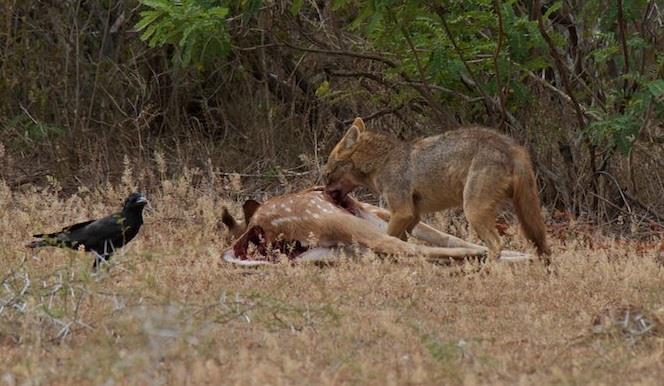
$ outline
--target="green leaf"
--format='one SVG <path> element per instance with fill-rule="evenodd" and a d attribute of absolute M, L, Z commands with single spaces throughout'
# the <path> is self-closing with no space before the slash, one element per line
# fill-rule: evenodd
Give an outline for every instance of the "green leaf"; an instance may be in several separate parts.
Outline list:
<path fill-rule="evenodd" d="M 658 79 L 652 81 L 648 83 L 647 87 L 650 93 L 656 98 L 661 96 L 664 95 L 664 79 Z"/>
<path fill-rule="evenodd" d="M 551 65 L 548 60 L 544 57 L 542 56 L 535 56 L 525 62 L 524 64 L 527 69 L 531 71 L 535 71 L 546 68 L 550 67 Z"/>
<path fill-rule="evenodd" d="M 193 42 L 189 41 L 186 41 L 184 45 L 182 50 L 182 54 L 180 56 L 181 63 L 186 66 L 187 65 L 191 62 L 192 53 L 194 46 Z"/>
<path fill-rule="evenodd" d="M 328 80 L 321 82 L 321 83 L 317 89 L 316 88 L 315 95 L 318 97 L 322 97 L 326 96 L 329 92 L 330 84 Z"/>
<path fill-rule="evenodd" d="M 637 49 L 641 49 L 649 47 L 651 45 L 645 40 L 639 36 L 635 36 L 627 40 L 627 44 L 630 48 Z"/>
<path fill-rule="evenodd" d="M 262 4 L 262 0 L 247 0 L 243 8 L 242 22 L 246 24 L 250 21 L 250 19 L 258 13 Z"/>
<path fill-rule="evenodd" d="M 137 31 L 141 31 L 143 29 L 149 24 L 156 20 L 163 13 L 156 11 L 144 11 L 140 13 L 140 14 L 142 18 L 141 19 L 137 24 L 136 22 L 135 28 Z"/>
<path fill-rule="evenodd" d="M 152 24 L 141 34 L 140 38 L 142 41 L 146 41 L 154 39 L 154 35 L 158 27 L 158 24 Z M 156 46 L 153 44 L 149 44 L 150 48 Z"/>
<path fill-rule="evenodd" d="M 151 8 L 169 12 L 172 10 L 175 5 L 170 1 L 168 0 L 140 0 L 140 3 Z"/>
<path fill-rule="evenodd" d="M 224 19 L 229 13 L 229 9 L 225 7 L 216 7 L 209 9 L 207 12 L 208 15 L 213 16 L 220 19 Z"/>
<path fill-rule="evenodd" d="M 303 5 L 303 0 L 294 0 L 290 7 L 290 12 L 293 16 L 297 15 L 300 11 Z"/>
<path fill-rule="evenodd" d="M 182 36 L 178 44 L 180 47 L 184 47 L 185 43 L 186 43 L 189 36 L 196 28 L 196 26 L 195 24 L 186 28 L 182 34 Z"/>
<path fill-rule="evenodd" d="M 558 0 L 560 1 L 557 1 L 548 8 L 543 17 L 545 18 L 543 19 L 548 19 L 551 15 L 552 14 L 562 8 L 562 0 Z"/>
<path fill-rule="evenodd" d="M 216 56 L 224 57 L 228 52 L 228 44 L 230 37 L 226 28 L 226 19 L 230 11 L 228 7 L 220 6 L 211 6 L 219 1 L 201 0 L 182 0 L 178 2 L 171 0 L 141 0 L 141 4 L 149 8 L 140 14 L 142 18 L 136 25 L 136 30 L 143 31 L 139 38 L 151 47 L 169 45 L 177 47 L 172 58 L 173 62 L 186 67 L 192 62 L 192 58 L 203 58 L 211 60 Z M 205 51 L 209 41 L 223 42 L 216 47 L 211 47 L 210 55 Z M 249 0 L 249 6 L 260 5 L 261 0 Z M 196 62 L 197 67 L 202 63 Z"/>

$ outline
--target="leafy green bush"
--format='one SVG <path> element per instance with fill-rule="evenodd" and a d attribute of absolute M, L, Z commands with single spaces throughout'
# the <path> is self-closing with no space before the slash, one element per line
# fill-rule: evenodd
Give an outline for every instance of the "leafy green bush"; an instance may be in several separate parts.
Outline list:
<path fill-rule="evenodd" d="M 664 86 L 660 70 L 664 55 L 656 49 L 653 35 L 639 25 L 647 21 L 652 4 L 644 0 L 609 2 L 594 0 L 578 3 L 558 1 L 540 2 L 485 0 L 418 2 L 403 0 L 337 0 L 333 2 L 336 12 L 351 15 L 350 30 L 366 38 L 371 49 L 396 60 L 392 72 L 429 85 L 435 96 L 456 110 L 465 109 L 466 100 L 486 101 L 491 97 L 497 100 L 502 96 L 506 111 L 514 113 L 531 104 L 534 94 L 533 81 L 563 96 L 562 104 L 571 108 L 577 103 L 584 112 L 583 124 L 577 124 L 578 134 L 587 139 L 586 146 L 607 150 L 611 155 L 615 149 L 627 154 L 648 120 L 662 116 L 662 97 Z M 497 107 L 487 108 L 487 114 L 493 114 Z M 563 59 L 557 64 L 552 52 Z M 570 79 L 569 85 L 564 85 L 563 75 Z M 464 94 L 469 96 L 462 101 L 457 97 Z M 465 103 L 458 106 L 452 105 L 455 101 Z M 535 12 L 536 4 L 543 5 Z"/>
<path fill-rule="evenodd" d="M 173 58 L 175 63 L 181 66 L 187 66 L 191 64 L 201 68 L 216 58 L 224 57 L 230 52 L 230 38 L 227 28 L 227 17 L 229 13 L 229 8 L 219 5 L 219 1 L 203 0 L 140 0 L 141 4 L 149 9 L 141 12 L 141 19 L 135 26 L 138 31 L 142 31 L 141 40 L 146 41 L 150 47 L 170 45 L 176 49 Z"/>

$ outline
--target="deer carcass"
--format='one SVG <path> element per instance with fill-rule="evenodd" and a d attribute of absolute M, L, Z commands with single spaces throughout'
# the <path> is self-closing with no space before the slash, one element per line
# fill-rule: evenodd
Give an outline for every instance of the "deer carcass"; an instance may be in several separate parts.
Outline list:
<path fill-rule="evenodd" d="M 284 256 L 297 261 L 316 261 L 333 259 L 358 250 L 370 250 L 378 254 L 405 256 L 417 256 L 446 261 L 462 260 L 467 257 L 480 257 L 486 255 L 488 249 L 442 232 L 421 222 L 414 227 L 411 236 L 435 246 L 415 244 L 387 235 L 386 230 L 390 215 L 389 211 L 356 200 L 348 196 L 335 200 L 324 192 L 323 188 L 316 187 L 295 193 L 273 197 L 262 204 L 249 200 L 244 205 L 245 224 L 241 225 L 224 209 L 222 220 L 235 238 L 231 246 L 222 253 L 222 259 L 228 262 L 241 265 L 258 265 L 274 263 Z M 502 251 L 501 260 L 531 260 L 531 255 L 510 251 Z"/>

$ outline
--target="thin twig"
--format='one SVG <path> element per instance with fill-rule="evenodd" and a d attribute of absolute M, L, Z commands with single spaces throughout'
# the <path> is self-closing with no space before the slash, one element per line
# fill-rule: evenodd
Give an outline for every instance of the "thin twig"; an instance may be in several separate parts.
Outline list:
<path fill-rule="evenodd" d="M 281 172 L 277 174 L 271 174 L 249 173 L 223 172 L 218 172 L 214 174 L 222 176 L 238 176 L 243 177 L 266 178 L 274 178 L 278 179 L 282 177 L 294 177 L 307 176 L 312 174 L 312 171 L 308 171 L 304 172 Z"/>
<path fill-rule="evenodd" d="M 546 88 L 554 92 L 568 102 L 573 103 L 572 99 L 565 91 L 561 90 L 553 85 L 549 82 L 533 73 L 533 72 L 522 68 L 523 71 L 533 80 L 539 83 Z M 594 119 L 600 119 L 601 117 L 596 113 L 590 110 L 583 105 L 579 105 L 584 115 Z"/>
<path fill-rule="evenodd" d="M 619 30 L 619 35 L 621 43 L 623 55 L 624 64 L 623 71 L 623 75 L 629 74 L 629 63 L 628 48 L 626 38 L 626 27 L 623 12 L 623 0 L 617 0 L 617 14 Z M 621 110 L 623 109 L 626 101 L 629 83 L 627 78 L 625 78 L 623 84 L 623 89 L 624 93 L 623 98 L 623 102 L 621 105 Z"/>
<path fill-rule="evenodd" d="M 440 18 L 444 30 L 447 37 L 450 41 L 457 55 L 462 62 L 474 84 L 474 86 L 478 91 L 484 100 L 488 114 L 493 117 L 494 105 L 493 101 L 489 97 L 481 86 L 478 80 L 475 76 L 456 41 L 450 30 L 445 17 L 445 10 L 443 6 L 438 5 L 433 7 L 434 10 Z"/>
<path fill-rule="evenodd" d="M 404 107 L 403 103 L 395 107 L 382 110 L 380 110 L 362 118 L 363 120 L 367 122 L 385 115 L 392 114 L 398 111 Z M 344 120 L 343 123 L 344 125 L 348 125 L 352 123 L 354 119 Z"/>
<path fill-rule="evenodd" d="M 411 51 L 414 58 L 420 79 L 422 92 L 423 96 L 426 98 L 428 103 L 432 106 L 434 111 L 438 117 L 441 124 L 445 122 L 445 117 L 450 115 L 442 105 L 436 100 L 426 79 L 424 68 L 420 60 L 419 56 L 410 36 L 409 32 L 401 22 L 401 27 L 400 29 Z M 392 17 L 395 24 L 399 25 L 399 23 L 390 11 L 390 16 Z"/>
<path fill-rule="evenodd" d="M 625 196 L 624 191 L 615 177 L 609 173 L 604 171 L 598 171 L 597 173 L 605 176 L 612 180 L 615 186 L 618 190 L 630 214 L 632 213 L 632 210 Z"/>
<path fill-rule="evenodd" d="M 583 112 L 578 101 L 575 96 L 569 77 L 568 71 L 552 39 L 546 29 L 541 11 L 541 5 L 540 0 L 536 0 L 533 5 L 540 33 L 548 45 L 550 54 L 554 60 L 564 86 L 565 90 L 571 101 L 574 108 L 580 129 L 583 134 L 585 143 L 588 147 L 591 173 L 591 189 L 593 193 L 597 194 L 597 172 L 595 146 L 590 140 L 586 128 L 586 124 Z M 593 205 L 597 209 L 598 202 L 595 197 Z"/>
<path fill-rule="evenodd" d="M 389 67 L 396 68 L 398 67 L 397 63 L 391 60 L 377 54 L 361 53 L 356 51 L 340 50 L 331 50 L 314 48 L 310 48 L 298 46 L 289 43 L 289 42 L 284 41 L 280 44 L 289 48 L 301 51 L 325 54 L 328 55 L 340 56 L 344 56 L 370 60 L 380 62 L 389 66 Z"/>
<path fill-rule="evenodd" d="M 506 117 L 505 110 L 506 112 L 506 96 L 501 85 L 501 79 L 498 62 L 503 43 L 503 34 L 504 36 L 502 14 L 500 10 L 500 0 L 494 0 L 493 2 L 494 10 L 497 16 L 498 26 L 498 36 L 496 48 L 494 52 L 493 59 L 496 81 L 496 90 L 499 100 L 501 117 L 500 118 L 499 127 L 503 127 L 505 125 Z"/>

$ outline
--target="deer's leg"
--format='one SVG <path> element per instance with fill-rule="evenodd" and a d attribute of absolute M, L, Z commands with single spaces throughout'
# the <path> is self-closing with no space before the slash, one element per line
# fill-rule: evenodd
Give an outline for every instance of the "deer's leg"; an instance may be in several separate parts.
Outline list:
<path fill-rule="evenodd" d="M 485 249 L 485 247 L 472 243 L 466 241 L 462 239 L 440 231 L 429 225 L 418 220 L 418 221 L 414 223 L 411 231 L 410 232 L 412 236 L 418 239 L 432 244 L 436 246 L 445 247 L 452 247 L 475 248 Z M 382 220 L 385 222 L 389 222 L 392 215 L 388 210 L 366 203 L 362 203 L 362 208 L 376 219 L 367 218 L 366 214 L 362 217 L 374 223 L 378 222 L 375 220 Z"/>
<path fill-rule="evenodd" d="M 474 243 L 468 242 L 462 239 L 441 231 L 421 221 L 414 226 L 411 235 L 415 238 L 439 247 L 450 247 L 473 248 L 488 251 L 488 248 Z M 363 211 L 362 217 L 382 229 L 386 229 L 387 223 L 391 219 L 391 214 L 388 210 L 366 203 L 361 203 Z M 509 250 L 502 250 L 500 254 L 500 258 L 507 261 L 517 261 L 534 259 L 530 254 Z"/>
<path fill-rule="evenodd" d="M 310 262 L 321 262 L 337 260 L 345 256 L 353 255 L 356 251 L 355 249 L 342 247 L 334 247 L 330 248 L 320 247 L 316 247 L 308 250 L 300 255 L 296 259 L 297 261 Z"/>
<path fill-rule="evenodd" d="M 450 247 L 456 247 L 473 248 L 486 249 L 485 247 L 466 241 L 462 239 L 440 231 L 429 225 L 421 222 L 419 222 L 414 228 L 412 233 L 413 237 L 437 246 Z"/>
<path fill-rule="evenodd" d="M 369 248 L 379 253 L 413 256 L 422 256 L 432 258 L 463 258 L 471 256 L 482 256 L 486 254 L 486 250 L 475 248 L 465 248 L 459 247 L 455 248 L 443 247 L 433 247 L 408 243 L 396 238 L 380 234 L 381 236 L 377 236 L 371 240 L 367 241 Z"/>
<path fill-rule="evenodd" d="M 241 259 L 235 256 L 235 253 L 232 248 L 228 248 L 222 255 L 222 259 L 227 262 L 235 265 L 244 266 L 253 266 L 268 265 L 273 264 L 268 261 L 260 260 L 249 260 Z"/>

